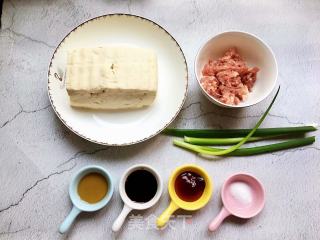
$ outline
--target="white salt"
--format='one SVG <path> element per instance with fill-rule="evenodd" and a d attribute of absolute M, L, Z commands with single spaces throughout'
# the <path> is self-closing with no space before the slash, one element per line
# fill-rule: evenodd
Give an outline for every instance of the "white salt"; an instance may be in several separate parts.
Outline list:
<path fill-rule="evenodd" d="M 230 192 L 233 198 L 237 201 L 243 204 L 247 204 L 245 205 L 252 203 L 253 199 L 252 195 L 252 191 L 250 187 L 246 183 L 242 182 L 235 182 L 230 185 Z"/>

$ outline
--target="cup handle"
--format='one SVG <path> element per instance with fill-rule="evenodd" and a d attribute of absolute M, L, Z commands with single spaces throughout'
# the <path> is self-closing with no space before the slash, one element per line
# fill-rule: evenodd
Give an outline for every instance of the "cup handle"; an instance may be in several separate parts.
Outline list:
<path fill-rule="evenodd" d="M 179 208 L 172 200 L 170 203 L 170 204 L 166 210 L 158 217 L 157 222 L 157 227 L 160 228 L 164 226 L 168 221 L 169 220 L 171 215 Z"/>
<path fill-rule="evenodd" d="M 112 226 L 112 231 L 115 232 L 119 231 L 123 224 L 125 219 L 126 219 L 127 215 L 131 212 L 132 208 L 131 208 L 125 204 L 124 204 L 123 208 L 120 214 L 115 221 Z"/>
<path fill-rule="evenodd" d="M 75 219 L 79 214 L 82 211 L 77 208 L 78 207 L 73 206 L 72 210 L 70 212 L 63 222 L 60 226 L 59 228 L 59 232 L 62 234 L 66 232 L 70 227 Z"/>
<path fill-rule="evenodd" d="M 226 208 L 224 207 L 222 207 L 221 211 L 219 213 L 210 223 L 208 229 L 209 227 L 209 231 L 214 231 L 218 228 L 225 218 L 229 216 L 230 214 Z"/>

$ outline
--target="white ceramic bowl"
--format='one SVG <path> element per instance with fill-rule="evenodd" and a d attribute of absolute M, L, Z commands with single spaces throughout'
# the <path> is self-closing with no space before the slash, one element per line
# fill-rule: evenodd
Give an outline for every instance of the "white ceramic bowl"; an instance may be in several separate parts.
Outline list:
<path fill-rule="evenodd" d="M 262 40 L 256 36 L 245 32 L 235 31 L 229 31 L 218 34 L 206 42 L 203 47 L 201 47 L 196 57 L 195 64 L 195 72 L 198 83 L 205 96 L 212 102 L 220 106 L 230 108 L 238 108 L 250 106 L 258 103 L 267 97 L 272 91 L 275 86 L 278 74 L 278 69 L 276 59 L 270 47 Z M 222 56 L 230 47 L 236 47 L 239 53 L 244 59 L 250 67 L 258 66 L 260 70 L 257 75 L 257 80 L 252 90 L 249 94 L 247 99 L 237 105 L 224 104 L 211 96 L 202 88 L 200 82 L 202 75 L 202 69 L 209 59 L 215 60 Z"/>
<path fill-rule="evenodd" d="M 182 107 L 186 98 L 188 83 L 188 75 L 187 64 L 183 53 L 179 45 L 169 33 L 159 25 L 148 19 L 138 16 L 126 14 L 108 14 L 91 19 L 81 24 L 70 32 L 61 42 L 58 46 L 53 55 L 49 66 L 48 79 L 48 93 L 50 101 L 55 112 L 62 122 L 71 130 L 78 135 L 90 141 L 100 144 L 112 146 L 122 146 L 129 145 L 144 141 L 158 134 L 164 129 L 175 119 Z M 151 106 L 139 109 L 124 111 L 91 111 L 83 109 L 72 108 L 69 103 L 69 97 L 66 90 L 64 75 L 68 51 L 78 48 L 88 48 L 100 46 L 109 46 L 112 45 L 123 45 L 146 48 L 150 48 L 157 54 L 158 68 L 158 89 L 156 98 Z"/>

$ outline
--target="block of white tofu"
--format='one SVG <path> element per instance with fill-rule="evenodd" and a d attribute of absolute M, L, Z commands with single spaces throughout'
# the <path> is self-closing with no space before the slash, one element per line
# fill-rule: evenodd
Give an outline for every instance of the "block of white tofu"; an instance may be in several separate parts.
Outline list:
<path fill-rule="evenodd" d="M 68 53 L 66 76 L 66 87 L 70 100 L 71 106 L 93 109 L 131 109 L 144 107 L 152 104 L 156 96 L 158 76 L 157 63 L 157 56 L 152 50 L 140 48 L 118 46 L 114 47 L 109 47 L 87 48 L 77 49 Z"/>

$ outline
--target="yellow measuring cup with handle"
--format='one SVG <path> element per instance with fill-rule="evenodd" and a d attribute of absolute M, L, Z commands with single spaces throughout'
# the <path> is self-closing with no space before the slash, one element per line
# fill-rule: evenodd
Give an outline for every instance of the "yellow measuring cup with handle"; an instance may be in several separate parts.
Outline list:
<path fill-rule="evenodd" d="M 158 217 L 157 222 L 157 227 L 161 228 L 167 223 L 171 216 L 176 210 L 180 208 L 185 210 L 194 211 L 199 209 L 205 206 L 211 198 L 213 190 L 213 184 L 207 172 L 202 168 L 194 164 L 184 165 L 179 167 L 175 169 L 171 176 L 169 180 L 168 187 L 169 194 L 171 198 L 171 201 L 167 209 Z M 187 171 L 191 171 L 199 175 L 203 178 L 205 182 L 205 186 L 202 195 L 196 200 L 191 202 L 182 200 L 177 194 L 175 188 L 175 182 L 178 176 L 182 173 Z"/>

